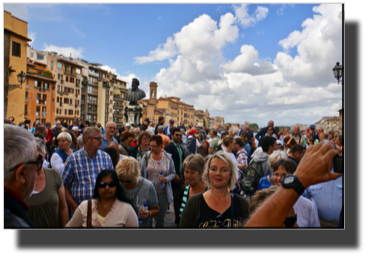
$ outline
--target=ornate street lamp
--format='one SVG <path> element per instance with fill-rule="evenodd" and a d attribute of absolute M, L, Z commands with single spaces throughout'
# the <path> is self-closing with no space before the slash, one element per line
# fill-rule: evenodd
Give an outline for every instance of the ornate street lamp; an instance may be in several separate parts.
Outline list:
<path fill-rule="evenodd" d="M 334 76 L 337 80 L 339 85 L 339 82 L 342 77 L 343 72 L 343 68 L 342 65 L 339 65 L 339 62 L 337 62 L 335 67 L 332 70 L 334 74 Z"/>
<path fill-rule="evenodd" d="M 26 77 L 26 75 L 22 70 L 21 73 L 17 75 L 17 79 L 20 84 L 21 82 L 21 85 L 14 84 L 10 85 L 9 83 L 7 84 L 8 90 L 9 91 L 14 90 L 12 89 L 21 88 L 22 90 L 22 84 L 25 83 Z M 10 66 L 10 71 L 12 71 L 11 68 Z"/>

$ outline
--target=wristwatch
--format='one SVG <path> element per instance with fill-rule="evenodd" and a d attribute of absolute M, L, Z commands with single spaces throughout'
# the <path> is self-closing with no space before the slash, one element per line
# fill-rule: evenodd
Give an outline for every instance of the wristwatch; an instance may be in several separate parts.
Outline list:
<path fill-rule="evenodd" d="M 282 187 L 289 189 L 292 188 L 300 195 L 302 195 L 304 191 L 304 187 L 303 186 L 299 180 L 295 175 L 287 175 L 282 179 L 281 183 Z"/>

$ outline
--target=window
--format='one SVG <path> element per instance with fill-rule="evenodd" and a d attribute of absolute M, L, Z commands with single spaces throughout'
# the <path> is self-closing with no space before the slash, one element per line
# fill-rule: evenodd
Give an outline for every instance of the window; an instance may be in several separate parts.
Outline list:
<path fill-rule="evenodd" d="M 56 112 L 56 114 L 59 114 L 59 109 L 57 107 Z"/>
<path fill-rule="evenodd" d="M 72 105 L 72 99 L 70 99 L 70 103 L 68 104 Z"/>
<path fill-rule="evenodd" d="M 67 115 L 67 109 L 65 109 L 65 115 Z"/>
<path fill-rule="evenodd" d="M 68 82 L 68 76 L 66 76 L 66 82 Z"/>
<path fill-rule="evenodd" d="M 34 52 L 30 52 L 32 53 L 30 54 L 31 58 L 34 57 Z"/>
<path fill-rule="evenodd" d="M 69 110 L 69 115 L 73 115 L 73 110 Z"/>
<path fill-rule="evenodd" d="M 44 59 L 44 55 L 36 53 L 38 54 L 36 54 L 37 56 L 37 60 L 43 60 Z"/>
<path fill-rule="evenodd" d="M 43 101 L 46 101 L 47 99 L 47 97 L 44 93 L 43 95 Z"/>
<path fill-rule="evenodd" d="M 37 106 L 36 108 L 36 112 L 40 112 L 40 106 Z"/>
<path fill-rule="evenodd" d="M 21 55 L 21 48 L 20 43 L 14 42 L 13 40 L 12 45 L 12 56 L 20 57 Z"/>
<path fill-rule="evenodd" d="M 76 72 L 77 74 L 81 74 L 81 69 L 77 68 L 76 67 Z"/>
<path fill-rule="evenodd" d="M 64 103 L 67 104 L 69 103 L 69 99 L 68 98 L 64 98 Z"/>
<path fill-rule="evenodd" d="M 51 61 L 51 70 L 54 70 L 54 61 Z"/>
<path fill-rule="evenodd" d="M 37 93 L 37 103 L 39 103 L 40 99 L 40 95 L 41 94 Z"/>
<path fill-rule="evenodd" d="M 70 77 L 70 83 L 74 83 L 74 78 L 72 77 Z"/>
<path fill-rule="evenodd" d="M 49 83 L 44 83 L 44 87 L 45 89 L 49 89 Z"/>
<path fill-rule="evenodd" d="M 62 66 L 63 68 L 62 63 L 58 62 L 57 64 L 57 68 L 62 68 Z"/>
<path fill-rule="evenodd" d="M 58 80 L 60 80 L 60 74 L 58 74 Z"/>
<path fill-rule="evenodd" d="M 42 87 L 42 85 L 41 81 L 35 81 L 35 87 Z"/>

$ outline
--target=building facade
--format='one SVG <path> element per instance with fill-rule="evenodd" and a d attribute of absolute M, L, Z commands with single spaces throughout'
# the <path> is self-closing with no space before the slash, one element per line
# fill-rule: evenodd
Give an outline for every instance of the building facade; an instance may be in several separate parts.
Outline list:
<path fill-rule="evenodd" d="M 341 133 L 342 130 L 340 130 L 340 118 L 338 117 L 332 116 L 334 117 L 322 117 L 319 121 L 315 123 L 316 129 L 319 127 L 323 127 L 325 135 L 326 134 L 327 134 L 331 131 L 333 132 L 338 131 Z"/>
<path fill-rule="evenodd" d="M 25 117 L 25 104 L 21 101 L 25 101 L 25 88 L 23 84 L 21 88 L 17 88 L 11 89 L 10 85 L 20 85 L 16 76 L 22 72 L 26 73 L 27 67 L 27 42 L 32 40 L 28 38 L 28 23 L 15 17 L 13 17 L 11 13 L 4 11 L 4 105 L 4 117 L 8 118 L 12 116 L 17 124 L 23 121 Z"/>

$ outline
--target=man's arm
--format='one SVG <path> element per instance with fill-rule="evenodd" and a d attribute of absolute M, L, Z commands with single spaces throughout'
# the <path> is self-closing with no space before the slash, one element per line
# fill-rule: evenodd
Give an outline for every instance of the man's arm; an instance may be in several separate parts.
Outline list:
<path fill-rule="evenodd" d="M 306 154 L 299 164 L 297 169 L 294 174 L 300 181 L 305 189 L 311 185 L 335 179 L 341 176 L 341 174 L 330 172 L 330 165 L 334 156 L 339 155 L 339 152 L 333 149 L 328 144 L 322 145 L 319 143 L 313 147 L 308 149 Z M 292 189 L 286 189 L 282 187 L 276 191 L 256 212 L 251 218 L 245 226 L 248 227 L 280 227 L 282 226 L 289 211 L 300 196 Z"/>
<path fill-rule="evenodd" d="M 256 137 L 257 141 L 260 141 L 260 138 L 264 132 L 264 128 L 260 129 L 260 131 L 256 134 L 255 139 Z"/>

